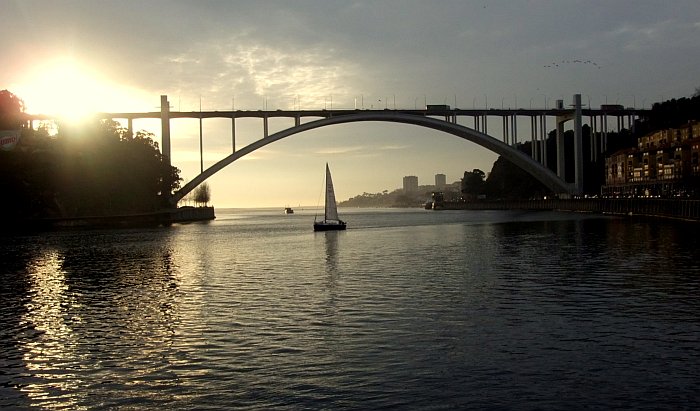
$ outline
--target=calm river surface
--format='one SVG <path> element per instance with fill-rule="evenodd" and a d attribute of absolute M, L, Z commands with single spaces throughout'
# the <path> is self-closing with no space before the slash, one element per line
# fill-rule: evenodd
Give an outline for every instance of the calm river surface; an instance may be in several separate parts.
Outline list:
<path fill-rule="evenodd" d="M 666 221 L 642 221 L 591 215 L 545 212 L 385 210 L 340 210 L 350 229 L 345 232 L 313 233 L 313 210 L 285 216 L 281 210 L 217 210 L 217 221 L 151 229 L 62 232 L 0 238 L 0 409 L 433 409 L 458 408 L 483 409 L 699 409 L 700 400 L 700 238 L 697 224 Z"/>

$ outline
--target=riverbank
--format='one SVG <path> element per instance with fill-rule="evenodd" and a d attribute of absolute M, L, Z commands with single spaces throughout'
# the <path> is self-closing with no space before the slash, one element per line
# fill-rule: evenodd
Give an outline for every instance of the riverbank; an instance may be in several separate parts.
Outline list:
<path fill-rule="evenodd" d="M 635 215 L 700 221 L 700 200 L 667 199 L 651 198 L 589 198 L 585 199 L 559 199 L 525 200 L 485 201 L 463 202 L 445 202 L 438 206 L 437 209 L 453 210 L 458 209 L 483 210 L 487 209 L 496 210 L 522 209 L 527 210 L 554 210 L 623 215 Z"/>
<path fill-rule="evenodd" d="M 22 231 L 27 230 L 34 231 L 64 229 L 118 228 L 148 227 L 167 226 L 176 223 L 183 223 L 214 220 L 215 216 L 214 207 L 181 207 L 175 209 L 171 209 L 148 213 L 110 216 L 92 216 L 68 218 L 35 219 L 23 220 L 10 224 L 10 228 L 14 231 Z"/>

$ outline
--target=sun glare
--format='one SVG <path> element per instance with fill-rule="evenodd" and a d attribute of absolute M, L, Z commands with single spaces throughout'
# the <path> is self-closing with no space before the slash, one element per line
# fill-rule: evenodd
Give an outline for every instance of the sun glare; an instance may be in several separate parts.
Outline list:
<path fill-rule="evenodd" d="M 39 67 L 29 72 L 21 84 L 17 85 L 14 93 L 24 100 L 27 112 L 33 114 L 44 114 L 56 116 L 71 121 L 78 121 L 95 112 L 137 111 L 138 101 L 141 93 L 130 91 L 102 77 L 98 73 L 70 60 L 58 60 L 48 64 L 43 64 Z"/>

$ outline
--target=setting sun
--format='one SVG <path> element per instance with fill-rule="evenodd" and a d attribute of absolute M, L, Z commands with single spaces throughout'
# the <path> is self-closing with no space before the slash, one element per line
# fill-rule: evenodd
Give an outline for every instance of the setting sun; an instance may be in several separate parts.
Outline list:
<path fill-rule="evenodd" d="M 102 77 L 99 73 L 76 62 L 68 59 L 60 59 L 40 66 L 28 72 L 25 78 L 12 91 L 24 100 L 27 112 L 34 114 L 44 114 L 53 115 L 73 121 L 79 120 L 92 113 L 100 112 L 132 111 L 138 109 L 141 92 L 121 87 L 109 80 Z"/>

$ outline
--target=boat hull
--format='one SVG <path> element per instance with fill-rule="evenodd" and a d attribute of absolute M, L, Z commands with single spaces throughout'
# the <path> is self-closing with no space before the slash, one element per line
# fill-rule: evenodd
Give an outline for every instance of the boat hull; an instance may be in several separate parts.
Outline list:
<path fill-rule="evenodd" d="M 346 230 L 346 223 L 342 221 L 338 222 L 331 222 L 333 223 L 325 222 L 314 222 L 314 231 L 331 231 Z"/>

